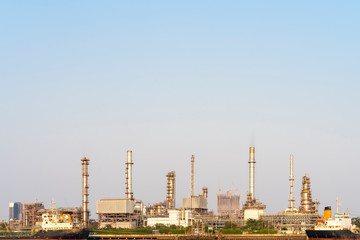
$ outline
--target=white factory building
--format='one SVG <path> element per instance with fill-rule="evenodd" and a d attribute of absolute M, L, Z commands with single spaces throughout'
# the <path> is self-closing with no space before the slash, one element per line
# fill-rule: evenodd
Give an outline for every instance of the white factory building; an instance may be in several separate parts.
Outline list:
<path fill-rule="evenodd" d="M 192 217 L 191 210 L 177 209 L 171 209 L 173 210 L 169 210 L 168 209 L 169 217 L 162 217 L 148 218 L 147 221 L 147 226 L 151 227 L 156 225 L 157 224 L 161 224 L 169 226 L 172 225 L 181 226 L 186 227 L 191 226 Z"/>

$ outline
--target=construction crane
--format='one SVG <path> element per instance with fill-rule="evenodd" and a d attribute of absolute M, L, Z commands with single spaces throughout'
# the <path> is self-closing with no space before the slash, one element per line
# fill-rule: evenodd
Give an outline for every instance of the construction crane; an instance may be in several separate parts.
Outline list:
<path fill-rule="evenodd" d="M 3 219 L 2 221 L 5 227 L 7 232 L 10 232 L 9 228 L 8 228 L 6 223 Z"/>

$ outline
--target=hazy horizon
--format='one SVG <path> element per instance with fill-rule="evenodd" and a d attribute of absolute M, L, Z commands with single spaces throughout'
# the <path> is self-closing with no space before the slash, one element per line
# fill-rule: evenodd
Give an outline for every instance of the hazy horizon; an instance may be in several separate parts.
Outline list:
<path fill-rule="evenodd" d="M 184 1 L 180 2 L 154 1 L 123 2 L 119 1 L 0 1 L 1 36 L 0 93 L 0 149 L 2 188 L 0 203 L 0 219 L 8 220 L 10 202 L 44 202 L 48 209 L 53 198 L 59 206 L 75 207 L 81 205 L 81 158 L 85 155 L 90 158 L 89 173 L 91 218 L 96 218 L 96 201 L 103 198 L 125 198 L 125 163 L 127 150 L 133 150 L 133 189 L 135 198 L 149 205 L 166 200 L 166 173 L 176 171 L 176 206 L 181 208 L 181 199 L 190 195 L 190 156 L 195 155 L 195 194 L 201 194 L 203 185 L 209 188 L 208 208 L 216 212 L 216 196 L 221 185 L 222 192 L 238 189 L 243 204 L 248 190 L 248 171 L 249 147 L 255 146 L 255 197 L 267 206 L 266 213 L 275 213 L 286 209 L 289 204 L 289 155 L 294 154 L 294 188 L 295 206 L 299 206 L 302 175 L 308 174 L 311 179 L 312 198 L 321 201 L 320 213 L 326 205 L 336 206 L 336 197 L 340 197 L 341 211 L 348 209 L 352 216 L 360 216 L 360 195 L 356 189 L 359 178 L 360 113 L 357 109 L 360 102 L 359 59 L 360 54 L 359 1 L 309 1 L 294 2 L 276 1 Z"/>

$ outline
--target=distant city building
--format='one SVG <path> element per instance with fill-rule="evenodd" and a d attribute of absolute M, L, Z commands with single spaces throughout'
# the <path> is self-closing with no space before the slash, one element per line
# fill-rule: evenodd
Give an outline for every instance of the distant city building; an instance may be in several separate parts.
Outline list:
<path fill-rule="evenodd" d="M 11 202 L 9 205 L 9 221 L 13 221 L 18 220 L 22 221 L 22 218 L 23 206 L 21 202 Z"/>
<path fill-rule="evenodd" d="M 240 195 L 232 195 L 231 191 L 227 191 L 227 193 L 225 194 L 221 194 L 217 195 L 217 211 L 219 215 L 230 215 L 234 214 L 239 213 L 240 209 Z"/>

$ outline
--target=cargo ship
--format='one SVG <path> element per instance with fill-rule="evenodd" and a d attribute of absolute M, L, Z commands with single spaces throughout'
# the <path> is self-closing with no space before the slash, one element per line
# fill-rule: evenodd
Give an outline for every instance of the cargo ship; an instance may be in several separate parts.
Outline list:
<path fill-rule="evenodd" d="M 360 239 L 359 229 L 351 223 L 351 219 L 349 214 L 347 213 L 340 214 L 336 213 L 333 219 L 331 216 L 331 207 L 325 207 L 324 214 L 324 219 L 318 219 L 316 223 L 313 228 L 314 229 L 306 230 L 307 237 L 308 235 L 309 240 L 317 240 L 328 239 L 335 240 L 340 239 L 344 240 L 345 239 L 349 239 L 353 240 L 356 239 Z"/>
<path fill-rule="evenodd" d="M 81 227 L 76 226 L 72 221 L 70 214 L 51 214 L 47 213 L 42 215 L 42 221 L 40 229 L 33 229 L 32 231 L 24 232 L 26 231 L 18 232 L 7 232 L 0 235 L 0 240 L 15 239 L 39 239 L 37 240 L 46 239 L 87 239 L 89 234 L 89 230 Z"/>

